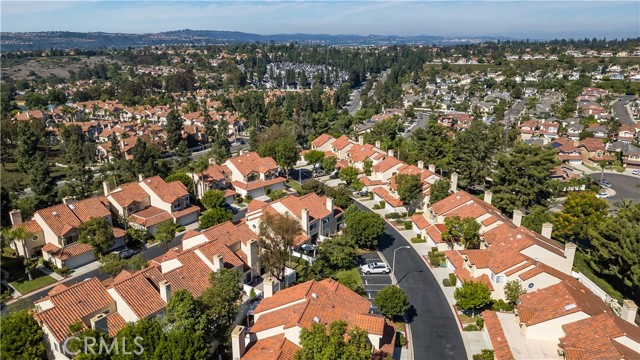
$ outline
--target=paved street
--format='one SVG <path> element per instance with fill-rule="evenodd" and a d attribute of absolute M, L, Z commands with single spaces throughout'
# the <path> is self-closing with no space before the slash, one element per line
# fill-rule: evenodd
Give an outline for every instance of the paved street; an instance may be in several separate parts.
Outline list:
<path fill-rule="evenodd" d="M 360 108 L 360 104 L 361 102 L 360 97 L 361 91 L 360 89 L 356 89 L 353 93 L 353 98 L 351 101 L 351 105 L 347 107 L 347 109 L 349 113 L 349 115 L 355 115 Z"/>
<path fill-rule="evenodd" d="M 371 307 L 370 311 L 375 314 L 381 314 L 377 308 L 374 303 L 375 298 L 378 292 L 385 287 L 392 284 L 391 278 L 389 274 L 371 274 L 369 275 L 363 274 L 361 270 L 360 273 L 364 284 L 365 292 L 365 296 L 371 303 Z M 372 252 L 372 253 L 361 255 L 364 260 L 368 263 L 377 262 L 384 262 L 379 256 L 377 252 Z M 392 264 L 387 264 L 390 266 Z"/>
<path fill-rule="evenodd" d="M 635 125 L 635 123 L 631 117 L 626 107 L 626 102 L 635 98 L 634 96 L 630 95 L 621 96 L 621 100 L 617 101 L 613 105 L 613 113 L 614 117 L 618 119 L 623 124 L 631 125 Z"/>
<path fill-rule="evenodd" d="M 413 348 L 415 359 L 420 360 L 432 359 L 437 360 L 451 359 L 455 360 L 468 358 L 465 347 L 450 307 L 437 281 L 423 260 L 413 249 L 404 249 L 397 252 L 395 275 L 399 285 L 407 294 L 412 306 L 409 312 L 408 320 L 411 326 Z M 387 233 L 381 241 L 379 247 L 387 261 L 392 261 L 394 248 L 410 245 L 394 227 L 386 223 Z M 364 206 L 358 204 L 359 208 L 371 211 Z"/>
<path fill-rule="evenodd" d="M 630 199 L 637 203 L 640 202 L 640 176 L 627 175 L 611 173 L 604 173 L 604 179 L 608 180 L 612 183 L 612 188 L 616 193 L 615 195 L 606 199 L 614 202 L 622 199 Z M 597 181 L 600 181 L 601 173 L 596 172 L 589 175 Z"/>

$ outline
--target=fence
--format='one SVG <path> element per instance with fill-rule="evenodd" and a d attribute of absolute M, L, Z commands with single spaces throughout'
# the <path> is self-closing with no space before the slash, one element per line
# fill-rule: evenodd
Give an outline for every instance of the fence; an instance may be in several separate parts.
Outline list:
<path fill-rule="evenodd" d="M 610 306 L 615 313 L 619 315 L 621 311 L 621 305 L 618 300 L 610 296 L 603 290 L 582 273 L 578 272 L 572 272 L 572 276 L 584 285 L 596 295 L 602 299 L 606 303 Z"/>

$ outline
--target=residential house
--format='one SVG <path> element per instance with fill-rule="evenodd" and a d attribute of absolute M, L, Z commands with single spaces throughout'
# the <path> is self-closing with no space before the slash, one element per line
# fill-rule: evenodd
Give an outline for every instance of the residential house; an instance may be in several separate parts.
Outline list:
<path fill-rule="evenodd" d="M 551 148 L 557 151 L 559 157 L 563 163 L 576 164 L 582 164 L 582 156 L 580 152 L 576 146 L 577 141 L 564 137 L 559 137 L 551 142 L 549 145 Z"/>
<path fill-rule="evenodd" d="M 622 165 L 626 168 L 640 168 L 640 148 L 632 144 L 620 141 L 615 141 L 607 144 L 607 150 L 617 152 L 621 154 Z"/>
<path fill-rule="evenodd" d="M 588 163 L 593 164 L 601 162 L 610 162 L 615 160 L 615 157 L 611 155 L 612 152 L 607 150 L 602 139 L 594 138 L 586 138 L 579 143 L 578 148 L 581 149 L 581 153 L 583 157 L 583 161 Z"/>
<path fill-rule="evenodd" d="M 274 359 L 293 360 L 295 352 L 300 349 L 300 332 L 303 328 L 308 329 L 316 322 L 327 326 L 336 321 L 345 321 L 349 329 L 357 327 L 366 331 L 374 352 L 393 353 L 393 344 L 395 337 L 395 328 L 380 316 L 369 314 L 370 302 L 338 282 L 330 279 L 319 281 L 309 281 L 280 291 L 274 294 L 265 290 L 263 299 L 253 312 L 253 324 L 248 330 L 242 326 L 237 326 L 232 333 L 232 345 L 234 359 L 251 360 Z M 265 280 L 265 287 L 270 287 L 269 280 Z"/>
<path fill-rule="evenodd" d="M 187 173 L 194 180 L 194 191 L 197 198 L 201 198 L 207 190 L 212 189 L 220 190 L 224 192 L 225 200 L 227 204 L 233 204 L 235 195 L 238 194 L 231 188 L 231 170 L 225 165 L 220 165 L 213 159 L 209 159 L 209 165 L 200 173 Z"/>
<path fill-rule="evenodd" d="M 256 152 L 247 152 L 228 159 L 224 165 L 229 169 L 231 183 L 237 193 L 243 196 L 250 195 L 253 199 L 265 195 L 271 191 L 284 190 L 286 179 L 278 175 L 279 171 L 279 167 L 273 159 L 269 157 L 260 157 Z"/>

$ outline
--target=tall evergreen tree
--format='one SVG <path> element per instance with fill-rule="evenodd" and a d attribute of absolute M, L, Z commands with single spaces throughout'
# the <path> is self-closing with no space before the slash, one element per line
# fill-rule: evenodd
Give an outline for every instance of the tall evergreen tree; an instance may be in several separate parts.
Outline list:
<path fill-rule="evenodd" d="M 38 153 L 34 158 L 28 173 L 30 182 L 30 188 L 38 199 L 38 208 L 49 206 L 53 200 L 54 191 L 56 187 L 55 182 L 51 176 L 49 164 L 41 153 Z"/>
<path fill-rule="evenodd" d="M 181 117 L 179 113 L 176 109 L 172 109 L 167 117 L 167 124 L 166 128 L 167 136 L 167 146 L 169 149 L 173 149 L 177 147 L 182 138 L 183 122 Z"/>
<path fill-rule="evenodd" d="M 26 172 L 30 169 L 33 158 L 38 151 L 39 139 L 37 135 L 33 130 L 29 123 L 23 120 L 18 126 L 17 146 L 15 154 L 18 170 L 22 172 Z"/>

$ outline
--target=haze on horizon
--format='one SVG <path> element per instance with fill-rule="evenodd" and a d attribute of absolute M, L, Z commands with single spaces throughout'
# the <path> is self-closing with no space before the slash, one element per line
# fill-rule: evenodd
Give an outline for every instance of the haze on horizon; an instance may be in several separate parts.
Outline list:
<path fill-rule="evenodd" d="M 229 2 L 225 1 L 102 1 L 63 1 L 42 0 L 38 1 L 1 1 L 1 31 L 6 32 L 62 31 L 93 32 L 146 33 L 186 29 L 238 31 L 267 35 L 300 33 L 315 34 L 402 35 L 406 36 L 423 35 L 454 37 L 459 36 L 495 36 L 538 39 L 571 38 L 623 38 L 640 36 L 640 2 L 636 1 L 385 1 L 324 1 L 320 2 L 288 1 Z"/>

